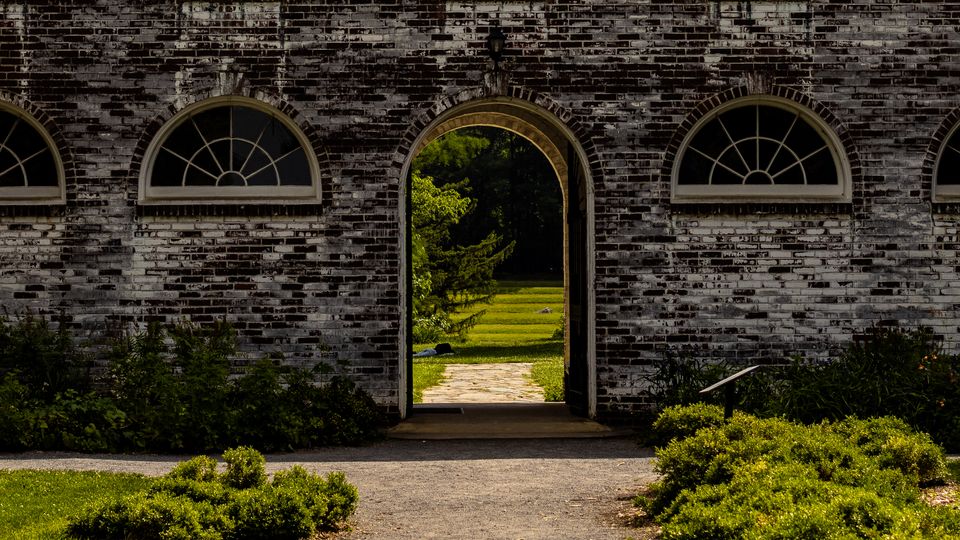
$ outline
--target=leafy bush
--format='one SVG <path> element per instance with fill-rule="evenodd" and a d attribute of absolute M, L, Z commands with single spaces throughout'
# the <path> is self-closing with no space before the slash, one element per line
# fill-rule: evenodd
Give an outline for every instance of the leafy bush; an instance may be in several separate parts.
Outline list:
<path fill-rule="evenodd" d="M 227 471 L 222 477 L 222 481 L 226 486 L 236 489 L 245 489 L 261 487 L 266 482 L 265 459 L 258 451 L 248 447 L 237 447 L 224 452 L 223 457 L 227 464 Z"/>
<path fill-rule="evenodd" d="M 18 380 L 17 372 L 7 372 L 0 381 L 0 451 L 20 451 L 31 447 L 34 443 L 33 418 L 37 404 L 30 401 L 28 388 Z"/>
<path fill-rule="evenodd" d="M 278 472 L 272 482 L 267 482 L 263 456 L 248 448 L 236 448 L 224 452 L 228 472 L 219 476 L 210 468 L 212 458 L 198 457 L 180 464 L 145 492 L 119 501 L 108 502 L 71 519 L 67 532 L 70 537 L 81 539 L 125 540 L 131 538 L 196 539 L 304 539 L 313 537 L 317 532 L 337 530 L 355 511 L 358 498 L 356 488 L 347 482 L 342 473 L 332 473 L 325 479 L 300 467 Z"/>
<path fill-rule="evenodd" d="M 703 397 L 698 393 L 704 388 L 716 382 L 726 375 L 729 370 L 727 364 L 714 362 L 710 360 L 676 354 L 672 351 L 668 351 L 663 360 L 657 363 L 655 371 L 648 378 L 650 396 L 654 400 L 659 410 L 674 405 L 686 405 L 702 401 Z M 718 399 L 712 395 L 706 399 Z"/>
<path fill-rule="evenodd" d="M 26 318 L 13 324 L 0 320 L 0 450 L 17 451 L 27 449 L 94 451 L 152 450 L 159 451 L 207 451 L 235 445 L 249 445 L 265 450 L 289 450 L 320 445 L 363 443 L 378 436 L 383 418 L 373 399 L 345 379 L 335 378 L 326 385 L 319 384 L 325 365 L 309 370 L 280 366 L 269 360 L 257 361 L 244 376 L 231 377 L 231 359 L 236 353 L 236 332 L 224 321 L 204 327 L 185 322 L 166 328 L 154 323 L 141 332 L 116 340 L 107 355 L 109 363 L 105 377 L 96 386 L 98 391 L 87 390 L 85 362 L 90 355 L 74 345 L 67 331 L 52 331 L 49 324 L 39 319 Z"/>
<path fill-rule="evenodd" d="M 666 443 L 672 440 L 692 436 L 701 428 L 721 426 L 724 422 L 724 412 L 723 407 L 702 403 L 685 406 L 677 405 L 664 409 L 652 426 L 657 442 Z"/>
<path fill-rule="evenodd" d="M 834 359 L 826 361 L 792 358 L 788 365 L 766 367 L 737 382 L 739 409 L 764 417 L 779 416 L 806 423 L 815 423 L 825 419 L 839 420 L 849 416 L 867 417 L 893 416 L 900 418 L 916 429 L 930 434 L 934 441 L 950 450 L 960 449 L 960 356 L 941 354 L 936 337 L 927 327 L 911 330 L 876 328 L 868 332 Z M 692 403 L 699 400 L 698 391 L 721 378 L 729 370 L 722 365 L 703 360 L 686 359 L 671 353 L 658 366 L 650 381 L 652 395 L 661 409 L 670 405 Z"/>
<path fill-rule="evenodd" d="M 918 481 L 935 482 L 945 478 L 943 453 L 924 435 L 915 433 L 908 425 L 891 418 L 865 420 L 847 419 L 842 422 L 803 426 L 780 419 L 761 419 L 737 412 L 728 422 L 701 427 L 685 438 L 677 438 L 657 451 L 657 469 L 664 477 L 654 488 L 652 498 L 641 501 L 663 526 L 663 539 L 740 538 L 876 538 L 884 537 L 937 538 L 960 533 L 960 519 L 925 506 L 919 499 Z M 701 405 L 688 411 L 672 409 L 662 426 L 672 432 L 690 431 L 702 419 L 712 418 Z"/>
<path fill-rule="evenodd" d="M 89 369 L 91 364 L 89 355 L 76 346 L 64 323 L 54 330 L 46 319 L 26 316 L 12 323 L 5 319 L 0 319 L 0 376 L 13 372 L 28 389 L 32 398 L 51 400 L 56 394 L 69 390 L 83 392 L 89 389 L 92 381 Z"/>
<path fill-rule="evenodd" d="M 191 480 L 203 482 L 211 482 L 217 479 L 217 463 L 214 458 L 207 456 L 197 456 L 187 461 L 182 462 L 175 466 L 167 476 L 169 478 Z"/>

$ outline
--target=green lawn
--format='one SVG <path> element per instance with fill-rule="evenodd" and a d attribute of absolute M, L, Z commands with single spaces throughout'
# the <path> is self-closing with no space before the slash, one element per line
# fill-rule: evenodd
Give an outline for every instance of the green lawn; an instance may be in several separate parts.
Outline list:
<path fill-rule="evenodd" d="M 538 281 L 534 282 L 512 281 L 499 283 L 498 293 L 490 304 L 474 306 L 464 317 L 481 309 L 486 310 L 479 323 L 468 332 L 466 341 L 460 342 L 450 338 L 455 354 L 450 356 L 418 358 L 414 360 L 414 401 L 419 403 L 424 389 L 442 382 L 442 369 L 437 376 L 437 367 L 449 363 L 466 363 L 470 364 L 491 363 L 531 362 L 535 364 L 533 378 L 536 383 L 544 387 L 548 400 L 562 400 L 563 340 L 552 337 L 560 327 L 563 315 L 563 283 Z M 414 349 L 419 350 L 435 344 L 417 344 Z M 540 313 L 547 307 L 549 313 Z"/>
<path fill-rule="evenodd" d="M 104 498 L 118 498 L 150 487 L 152 479 L 140 475 L 93 472 L 58 471 L 18 471 L 0 470 L 0 539 L 49 539 L 62 538 L 69 517 L 80 512 L 88 505 Z"/>

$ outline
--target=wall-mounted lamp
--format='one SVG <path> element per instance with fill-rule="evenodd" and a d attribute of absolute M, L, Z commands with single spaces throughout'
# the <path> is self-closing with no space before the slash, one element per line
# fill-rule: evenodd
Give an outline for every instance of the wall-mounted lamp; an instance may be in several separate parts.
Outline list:
<path fill-rule="evenodd" d="M 491 28 L 488 36 L 486 42 L 488 53 L 494 64 L 495 71 L 499 71 L 499 63 L 503 55 L 505 49 L 506 37 L 498 25 Z"/>

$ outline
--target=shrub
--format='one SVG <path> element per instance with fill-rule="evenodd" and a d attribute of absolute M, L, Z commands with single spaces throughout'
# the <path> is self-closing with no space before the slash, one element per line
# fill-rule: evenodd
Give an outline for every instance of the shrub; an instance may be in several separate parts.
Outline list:
<path fill-rule="evenodd" d="M 175 367 L 165 342 L 166 332 L 160 324 L 152 323 L 142 332 L 124 337 L 116 340 L 110 353 L 107 383 L 110 394 L 129 418 L 128 442 L 138 449 L 167 449 L 183 447 L 178 432 L 184 405 L 180 402 L 181 391 L 174 373 Z"/>
<path fill-rule="evenodd" d="M 723 363 L 719 363 L 704 359 L 677 354 L 672 351 L 668 351 L 663 360 L 657 363 L 655 371 L 648 378 L 650 395 L 659 409 L 675 405 L 686 405 L 702 401 L 703 397 L 698 393 L 703 389 L 724 377 L 729 372 L 729 367 Z M 707 396 L 709 400 L 718 399 L 714 396 Z"/>
<path fill-rule="evenodd" d="M 656 442 L 665 443 L 675 439 L 691 436 L 696 433 L 699 429 L 707 427 L 716 427 L 722 425 L 724 421 L 724 412 L 723 407 L 702 403 L 685 406 L 677 405 L 666 408 L 660 414 L 652 426 Z"/>
<path fill-rule="evenodd" d="M 34 445 L 33 412 L 38 405 L 30 400 L 28 388 L 20 382 L 15 372 L 8 372 L 0 381 L 0 451 L 19 451 L 29 448 Z"/>
<path fill-rule="evenodd" d="M 318 530 L 334 530 L 337 524 L 346 520 L 355 511 L 358 499 L 357 489 L 347 482 L 344 474 L 337 472 L 331 473 L 324 479 L 317 475 L 308 472 L 300 466 L 295 466 L 288 470 L 276 473 L 272 483 L 274 488 L 294 493 L 303 500 L 305 505 L 310 511 L 310 516 Z"/>
<path fill-rule="evenodd" d="M 238 447 L 224 451 L 223 457 L 227 464 L 227 469 L 222 478 L 224 484 L 235 489 L 244 489 L 260 487 L 266 482 L 265 460 L 262 454 L 249 447 Z"/>
<path fill-rule="evenodd" d="M 202 327 L 184 321 L 167 329 L 154 323 L 141 332 L 118 339 L 109 352 L 107 374 L 94 391 L 84 390 L 88 385 L 80 379 L 88 355 L 75 345 L 66 330 L 53 331 L 44 320 L 26 318 L 13 325 L 0 319 L 0 450 L 61 449 L 84 451 L 170 450 L 208 451 L 242 444 L 268 450 L 285 450 L 331 444 L 359 444 L 377 437 L 382 423 L 381 411 L 368 395 L 343 378 L 335 378 L 325 386 L 318 383 L 326 365 L 311 370 L 283 367 L 267 359 L 256 363 L 244 376 L 230 378 L 231 361 L 237 350 L 235 330 L 225 321 Z"/>
<path fill-rule="evenodd" d="M 933 442 L 927 434 L 917 432 L 904 421 L 893 417 L 874 418 L 861 420 L 854 417 L 850 417 L 839 422 L 826 425 L 826 429 L 841 436 L 857 446 L 867 455 L 873 457 L 885 468 L 895 468 L 906 474 L 916 477 L 916 481 L 921 484 L 933 484 L 945 482 L 949 476 L 943 450 Z"/>
<path fill-rule="evenodd" d="M 73 538 L 95 540 L 127 540 L 133 538 L 154 538 L 168 540 L 220 540 L 222 536 L 218 529 L 229 528 L 225 519 L 210 503 L 197 503 L 188 499 L 161 492 L 142 493 L 109 503 L 99 508 L 72 519 L 67 527 L 67 535 Z"/>
<path fill-rule="evenodd" d="M 187 461 L 179 463 L 168 473 L 167 477 L 177 479 L 193 480 L 203 482 L 214 482 L 217 478 L 217 463 L 214 458 L 207 456 L 197 456 Z"/>
<path fill-rule="evenodd" d="M 652 499 L 641 501 L 663 526 L 663 539 L 738 538 L 875 538 L 887 537 L 934 538 L 960 534 L 960 519 L 933 510 L 920 502 L 917 484 L 922 477 L 931 482 L 945 477 L 942 452 L 924 435 L 915 433 L 908 425 L 890 418 L 864 420 L 848 419 L 841 422 L 804 426 L 779 419 L 760 419 L 740 412 L 727 422 L 701 427 L 685 438 L 676 438 L 657 451 L 657 470 L 664 476 L 652 491 Z M 685 418 L 701 419 L 703 406 L 670 410 L 667 426 L 680 425 L 679 431 L 686 429 Z"/>
<path fill-rule="evenodd" d="M 211 472 L 211 458 L 199 457 L 180 464 L 145 492 L 119 501 L 106 502 L 71 519 L 67 532 L 72 538 L 89 539 L 169 538 L 174 539 L 253 539 L 294 540 L 312 538 L 318 531 L 335 531 L 356 510 L 357 489 L 348 483 L 342 473 L 333 473 L 324 479 L 299 467 L 277 473 L 272 483 L 265 482 L 263 455 L 247 448 L 235 448 L 223 453 L 228 465 L 226 474 L 218 476 Z"/>
<path fill-rule="evenodd" d="M 33 439 L 31 447 L 49 450 L 64 449 L 72 451 L 93 452 L 106 452 L 118 447 L 123 437 L 122 431 L 127 424 L 125 413 L 110 399 L 91 392 L 83 394 L 70 390 L 56 395 L 52 403 L 40 405 L 33 412 L 32 419 Z"/>
<path fill-rule="evenodd" d="M 20 381 L 29 389 L 30 397 L 50 401 L 56 394 L 69 390 L 84 392 L 91 387 L 90 358 L 82 349 L 76 346 L 65 324 L 60 324 L 55 331 L 46 319 L 26 316 L 13 323 L 0 318 L 0 374 L 15 372 Z"/>

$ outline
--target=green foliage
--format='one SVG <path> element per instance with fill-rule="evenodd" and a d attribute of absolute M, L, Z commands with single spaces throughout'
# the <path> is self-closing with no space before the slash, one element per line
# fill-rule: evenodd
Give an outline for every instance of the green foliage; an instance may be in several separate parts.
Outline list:
<path fill-rule="evenodd" d="M 492 230 L 502 235 L 506 243 L 517 242 L 514 252 L 498 269 L 505 274 L 560 274 L 563 263 L 563 204 L 561 188 L 555 172 L 542 152 L 530 142 L 515 133 L 497 128 L 477 127 L 457 130 L 446 134 L 425 147 L 412 166 L 423 175 L 433 177 L 438 186 L 461 183 L 462 179 L 469 179 L 469 184 L 458 189 L 473 200 L 475 209 L 461 219 L 451 230 L 452 243 L 458 245 L 476 244 Z"/>
<path fill-rule="evenodd" d="M 244 489 L 260 487 L 266 482 L 265 459 L 258 451 L 248 447 L 239 447 L 225 450 L 223 457 L 227 464 L 227 471 L 222 477 L 223 483 L 229 487 L 237 489 Z"/>
<path fill-rule="evenodd" d="M 55 331 L 46 319 L 26 316 L 12 323 L 0 318 L 0 375 L 15 373 L 18 378 L 29 390 L 29 397 L 48 401 L 58 393 L 70 390 L 82 392 L 90 389 L 91 381 L 89 372 L 90 362 L 89 356 L 76 346 L 65 324 L 61 323 Z"/>
<path fill-rule="evenodd" d="M 332 473 L 325 479 L 298 467 L 276 473 L 272 482 L 267 483 L 264 457 L 250 448 L 236 448 L 223 452 L 228 471 L 219 477 L 210 471 L 210 458 L 198 457 L 179 465 L 169 474 L 155 483 L 150 490 L 119 500 L 108 501 L 86 511 L 70 521 L 67 531 L 70 537 L 81 539 L 125 540 L 131 538 L 192 539 L 270 539 L 279 540 L 312 538 L 317 532 L 337 530 L 355 511 L 358 498 L 356 488 L 347 482 L 343 473 Z"/>
<path fill-rule="evenodd" d="M 675 405 L 685 405 L 697 402 L 704 398 L 698 393 L 703 389 L 720 380 L 728 373 L 729 369 L 725 364 L 713 362 L 706 359 L 676 354 L 672 351 L 668 351 L 663 360 L 656 365 L 656 369 L 649 378 L 650 395 L 660 409 Z M 719 399 L 715 396 L 709 396 L 708 399 Z"/>
<path fill-rule="evenodd" d="M 499 234 L 492 232 L 476 243 L 460 244 L 451 242 L 451 230 L 471 209 L 473 203 L 470 198 L 461 195 L 460 190 L 466 189 L 467 181 L 438 187 L 431 177 L 421 175 L 416 169 L 411 176 L 411 248 L 412 254 L 414 333 L 416 338 L 429 341 L 439 341 L 437 330 L 463 332 L 476 322 L 478 314 L 454 324 L 449 317 L 450 313 L 490 299 L 494 290 L 493 269 L 508 257 L 513 248 L 513 243 L 505 243 Z"/>
<path fill-rule="evenodd" d="M 217 479 L 217 463 L 214 458 L 207 456 L 198 456 L 186 461 L 182 462 L 175 466 L 166 477 L 170 478 L 199 481 L 200 482 L 211 482 Z"/>
<path fill-rule="evenodd" d="M 439 364 L 420 362 L 415 362 L 413 368 L 413 399 L 414 403 L 423 403 L 423 391 L 431 387 L 439 385 L 445 379 L 444 375 L 445 365 Z"/>
<path fill-rule="evenodd" d="M 120 498 L 148 488 L 153 480 L 140 475 L 97 472 L 14 470 L 0 470 L 0 528 L 0 537 L 7 539 L 37 539 L 50 540 L 63 538 L 69 516 L 77 514 L 87 506 L 100 500 Z"/>
<path fill-rule="evenodd" d="M 70 450 L 92 452 L 138 450 L 172 451 L 187 450 L 206 451 L 232 445 L 251 445 L 264 450 L 284 450 L 330 444 L 356 444 L 376 438 L 382 421 L 379 409 L 370 397 L 346 380 L 338 378 L 321 385 L 322 366 L 312 370 L 283 367 L 265 359 L 254 364 L 243 377 L 230 377 L 230 359 L 236 352 L 236 337 L 232 326 L 222 322 L 203 327 L 184 322 L 166 329 L 157 325 L 115 341 L 109 353 L 107 376 L 98 382 L 98 391 L 83 391 L 67 388 L 52 394 L 30 386 L 38 377 L 22 377 L 20 370 L 7 371 L 0 379 L 0 450 Z M 14 325 L 0 324 L 0 335 L 16 336 L 17 350 L 40 350 L 52 339 L 68 340 L 68 335 L 43 331 L 48 325 L 32 320 Z M 57 348 L 79 358 L 88 356 L 65 340 Z M 65 366 L 73 362 L 68 358 L 48 361 L 51 365 Z M 27 343 L 27 337 L 40 343 Z"/>
<path fill-rule="evenodd" d="M 676 439 L 680 439 L 692 436 L 699 430 L 704 428 L 721 426 L 725 422 L 723 407 L 702 403 L 685 406 L 679 405 L 668 407 L 662 411 L 652 426 L 657 442 L 666 443 Z"/>
<path fill-rule="evenodd" d="M 737 382 L 738 408 L 761 416 L 779 416 L 806 423 L 814 423 L 826 419 L 838 420 L 849 416 L 866 417 L 895 416 L 916 429 L 930 434 L 934 441 L 950 450 L 960 450 L 960 377 L 960 356 L 941 354 L 935 336 L 926 328 L 910 330 L 879 328 L 872 330 L 830 361 L 813 361 L 794 357 L 788 365 L 766 367 Z M 719 380 L 733 369 L 722 363 L 684 359 L 669 353 L 651 378 L 652 394 L 661 408 L 668 405 L 692 403 L 698 399 L 699 390 Z M 717 400 L 720 395 L 707 398 Z"/>
<path fill-rule="evenodd" d="M 564 365 L 562 356 L 537 361 L 533 365 L 531 371 L 531 377 L 534 383 L 541 387 L 544 393 L 544 400 L 548 402 L 558 402 L 563 401 L 565 396 L 564 381 Z"/>
<path fill-rule="evenodd" d="M 179 431 L 182 424 L 183 406 L 179 397 L 187 393 L 174 373 L 177 368 L 176 363 L 166 345 L 166 330 L 157 323 L 151 323 L 143 332 L 127 335 L 115 341 L 109 356 L 108 385 L 110 392 L 119 408 L 127 414 L 129 421 L 127 428 L 128 440 L 133 441 L 142 449 L 183 446 Z M 176 440 L 175 444 L 168 444 L 172 440 Z"/>
<path fill-rule="evenodd" d="M 942 481 L 945 477 L 943 451 L 902 422 L 888 418 L 866 420 L 846 419 L 842 422 L 803 426 L 779 419 L 761 419 L 737 412 L 731 420 L 701 427 L 687 437 L 675 439 L 657 451 L 657 471 L 664 475 L 652 498 L 643 502 L 663 526 L 663 539 L 740 538 L 939 538 L 960 533 L 960 519 L 926 507 L 919 499 L 918 482 Z M 715 413 L 700 406 L 688 411 L 672 408 L 662 426 L 672 432 L 688 431 L 700 419 L 715 422 Z"/>

